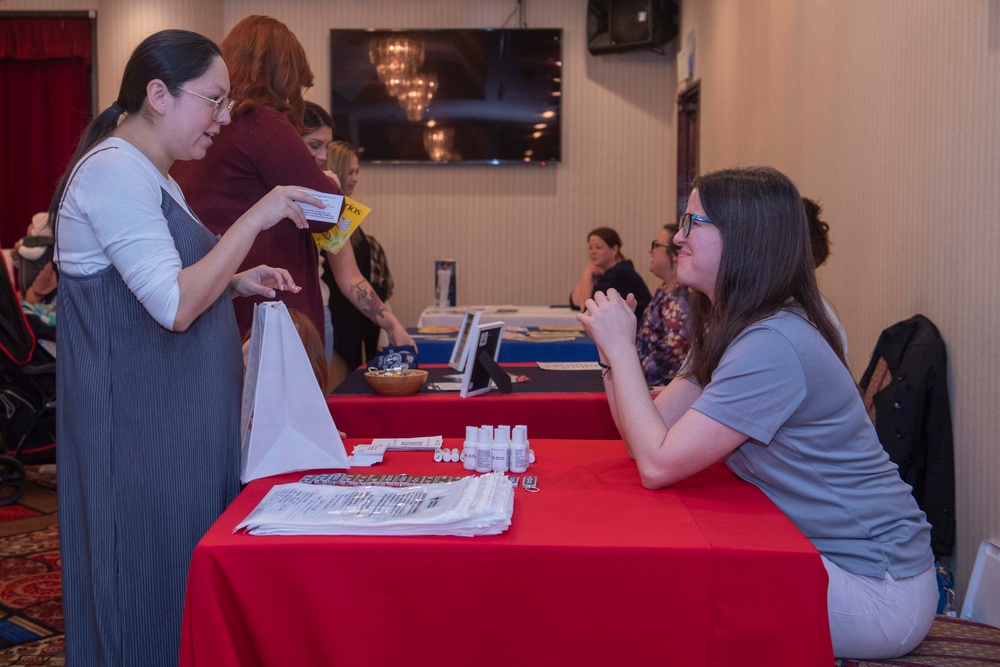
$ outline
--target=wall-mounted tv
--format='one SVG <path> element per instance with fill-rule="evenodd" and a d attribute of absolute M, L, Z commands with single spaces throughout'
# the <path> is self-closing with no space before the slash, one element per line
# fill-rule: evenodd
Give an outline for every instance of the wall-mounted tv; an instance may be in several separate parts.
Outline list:
<path fill-rule="evenodd" d="M 561 160 L 561 29 L 457 29 L 381 30 L 337 29 L 330 30 L 331 112 L 336 125 L 335 135 L 361 148 L 361 161 L 370 163 L 487 164 L 516 163 L 551 164 Z"/>

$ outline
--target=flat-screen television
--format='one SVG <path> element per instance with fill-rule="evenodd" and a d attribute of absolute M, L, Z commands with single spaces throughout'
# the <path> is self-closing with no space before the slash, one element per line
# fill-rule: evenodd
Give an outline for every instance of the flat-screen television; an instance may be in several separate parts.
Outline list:
<path fill-rule="evenodd" d="M 561 29 L 456 29 L 382 30 L 336 29 L 330 30 L 331 112 L 336 124 L 335 136 L 359 147 L 362 161 L 371 163 L 496 164 L 506 163 L 551 164 L 561 160 Z"/>

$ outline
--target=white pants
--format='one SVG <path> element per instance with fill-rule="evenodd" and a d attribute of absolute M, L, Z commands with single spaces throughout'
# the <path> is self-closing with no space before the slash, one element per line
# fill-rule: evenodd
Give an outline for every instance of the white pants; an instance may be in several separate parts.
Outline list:
<path fill-rule="evenodd" d="M 828 613 L 835 656 L 840 658 L 863 659 L 887 659 L 904 655 L 914 650 L 926 636 L 933 622 L 939 598 L 936 576 L 933 566 L 916 576 L 895 580 L 887 573 L 881 578 L 858 575 L 846 572 L 823 556 L 823 562 L 829 575 L 828 596 Z"/>

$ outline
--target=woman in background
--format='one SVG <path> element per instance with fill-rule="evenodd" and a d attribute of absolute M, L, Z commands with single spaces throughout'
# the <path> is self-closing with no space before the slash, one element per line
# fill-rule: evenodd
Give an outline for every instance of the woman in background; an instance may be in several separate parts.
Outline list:
<path fill-rule="evenodd" d="M 301 91 L 313 85 L 313 75 L 301 44 L 286 25 L 268 16 L 250 15 L 235 25 L 220 45 L 232 79 L 232 96 L 235 101 L 232 123 L 220 132 L 203 160 L 179 163 L 171 170 L 197 214 L 213 232 L 224 233 L 247 207 L 277 185 L 292 183 L 318 191 L 340 195 L 340 189 L 323 173 L 301 139 L 304 104 Z M 260 234 L 243 263 L 243 268 L 263 263 L 285 267 L 302 290 L 296 294 L 284 293 L 278 297 L 288 305 L 304 312 L 322 334 L 324 324 L 318 274 L 318 259 L 311 233 L 328 231 L 332 224 L 310 221 L 307 230 L 280 224 Z M 254 306 L 266 297 L 243 299 L 235 307 L 241 334 L 251 327 Z"/>
<path fill-rule="evenodd" d="M 297 202 L 322 203 L 294 186 L 277 187 L 234 221 L 220 240 L 190 213 L 180 189 L 168 172 L 175 160 L 200 160 L 230 117 L 229 76 L 218 46 L 201 35 L 170 29 L 145 38 L 128 60 L 116 101 L 90 123 L 53 198 L 49 214 L 56 230 L 56 260 L 60 266 L 57 440 L 59 444 L 58 500 L 67 665 L 177 665 L 187 572 L 194 546 L 239 491 L 240 409 L 243 369 L 232 297 L 254 295 L 273 299 L 279 290 L 298 291 L 287 271 L 261 266 L 235 274 L 259 233 L 278 224 L 301 229 L 308 225 Z"/>
<path fill-rule="evenodd" d="M 350 295 L 350 277 L 339 275 L 334 264 L 336 259 L 327 254 L 328 260 L 334 267 L 333 274 L 323 274 L 331 288 L 329 307 L 334 331 L 334 353 L 332 373 L 341 379 L 346 377 L 345 373 L 372 359 L 376 353 L 380 329 L 385 329 L 391 345 L 416 345 L 404 328 L 384 325 L 398 322 L 385 302 L 392 293 L 392 279 L 380 244 L 364 232 L 361 224 L 351 236 L 351 248 L 361 274 L 366 277 L 386 310 L 381 318 L 374 318 L 356 306 Z M 330 143 L 327 155 L 327 169 L 339 178 L 345 195 L 353 196 L 360 178 L 359 158 L 356 149 L 346 142 L 339 141 Z"/>
<path fill-rule="evenodd" d="M 319 105 L 310 101 L 306 101 L 303 117 L 303 130 L 302 138 L 320 168 L 324 169 L 324 173 L 340 188 L 340 180 L 336 175 L 325 169 L 327 148 L 332 140 L 334 123 L 329 113 Z M 322 276 L 330 271 L 324 252 L 320 250 L 318 254 L 318 272 L 320 279 L 319 287 L 323 306 L 323 341 L 327 370 L 333 358 L 333 330 L 329 307 L 331 290 Z M 327 384 L 324 380 L 323 388 L 327 389 Z"/>
<path fill-rule="evenodd" d="M 303 114 L 303 130 L 302 139 L 320 168 L 324 168 L 326 163 L 327 149 L 333 138 L 334 123 L 329 113 L 319 105 L 310 101 L 306 101 Z M 339 187 L 340 182 L 335 180 Z M 328 176 L 332 175 L 327 171 Z"/>
<path fill-rule="evenodd" d="M 802 199 L 808 224 L 812 256 L 816 270 L 825 263 L 830 254 L 828 237 L 829 225 L 819 217 L 823 211 L 820 204 L 804 196 Z M 848 342 L 846 333 L 832 304 L 824 297 L 824 303 L 828 315 L 838 331 L 844 350 L 845 359 L 848 359 Z"/>
<path fill-rule="evenodd" d="M 913 650 L 926 635 L 934 619 L 938 598 L 929 524 L 878 439 L 844 359 L 842 345 L 817 288 L 805 214 L 800 195 L 789 179 L 771 168 L 753 167 L 714 172 L 698 177 L 677 234 L 679 281 L 693 289 L 691 352 L 681 373 L 652 401 L 633 345 L 635 321 L 630 305 L 614 290 L 594 295 L 579 318 L 598 345 L 611 412 L 647 489 L 669 487 L 723 458 L 734 474 L 759 487 L 818 549 L 828 574 L 828 614 L 835 656 L 856 659 L 892 658 Z"/>
<path fill-rule="evenodd" d="M 677 281 L 677 258 L 678 248 L 672 241 L 678 229 L 677 224 L 668 224 L 663 227 L 651 244 L 649 270 L 663 282 L 654 294 L 639 323 L 636 340 L 636 348 L 647 384 L 651 386 L 666 385 L 679 371 L 688 352 L 691 309 L 689 289 Z"/>
<path fill-rule="evenodd" d="M 380 329 L 385 331 L 391 345 L 417 345 L 384 301 L 391 295 L 392 283 L 382 248 L 358 227 L 351 235 L 351 244 L 342 248 L 337 254 L 320 251 L 321 289 L 326 299 L 324 303 L 325 348 L 330 366 L 328 389 L 332 390 L 343 381 L 352 370 L 374 356 Z M 328 142 L 323 145 L 322 161 L 318 149 L 325 138 L 333 133 L 333 119 L 320 105 L 306 101 L 304 141 L 327 176 L 340 186 L 346 196 L 352 196 L 359 177 L 359 166 L 357 152 L 345 142 Z M 333 353 L 339 336 L 343 336 L 338 355 Z M 361 344 L 370 340 L 362 357 Z M 339 326 L 334 327 L 334 317 L 338 318 Z"/>
<path fill-rule="evenodd" d="M 650 293 L 644 281 L 635 270 L 633 263 L 625 258 L 620 251 L 622 243 L 618 233 L 612 228 L 603 227 L 592 230 L 588 235 L 588 254 L 590 263 L 583 271 L 580 279 L 570 296 L 570 307 L 578 311 L 598 291 L 606 291 L 613 288 L 625 295 L 633 294 L 635 298 L 635 316 L 641 317 L 650 300 Z"/>

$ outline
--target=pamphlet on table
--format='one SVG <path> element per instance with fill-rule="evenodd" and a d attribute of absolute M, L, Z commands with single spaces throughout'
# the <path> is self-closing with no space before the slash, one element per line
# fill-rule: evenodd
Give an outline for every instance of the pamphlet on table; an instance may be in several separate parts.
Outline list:
<path fill-rule="evenodd" d="M 510 526 L 513 511 L 514 489 L 505 476 L 500 472 L 466 477 L 454 482 L 435 484 L 424 484 L 400 488 L 368 486 L 347 487 L 294 483 L 274 486 L 247 518 L 235 527 L 234 532 L 243 530 L 256 535 L 452 535 L 467 536 L 500 534 Z"/>

